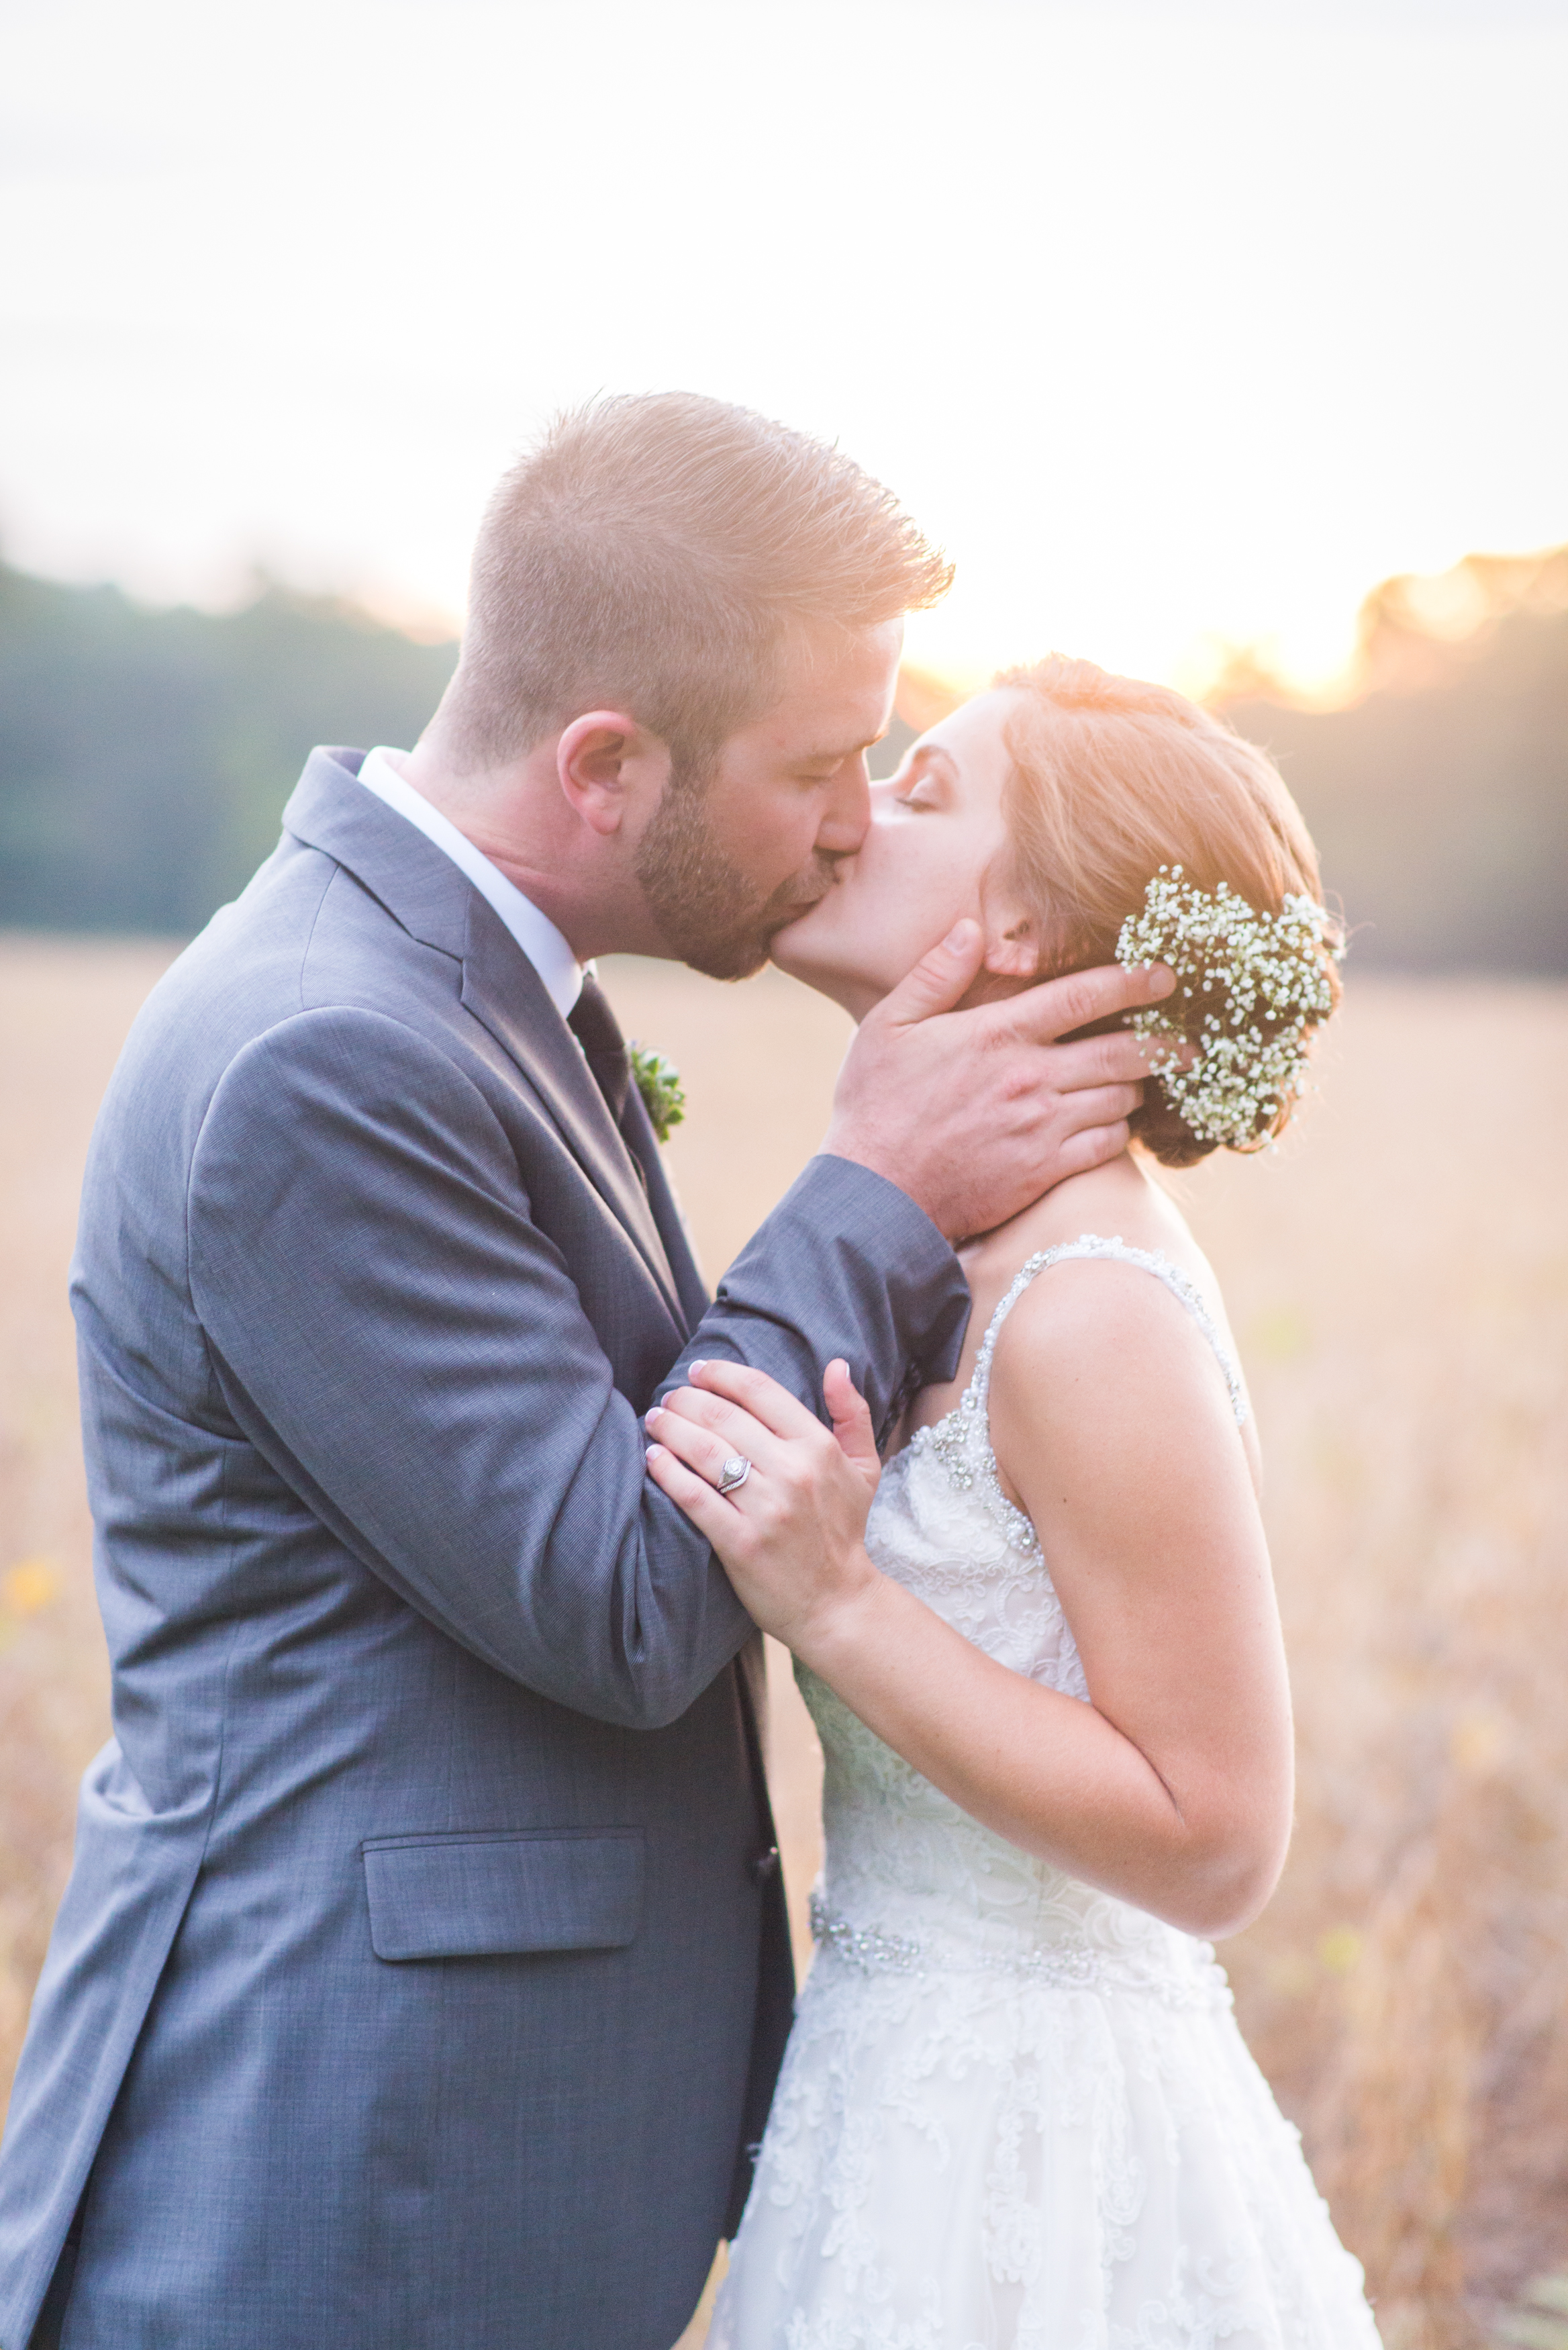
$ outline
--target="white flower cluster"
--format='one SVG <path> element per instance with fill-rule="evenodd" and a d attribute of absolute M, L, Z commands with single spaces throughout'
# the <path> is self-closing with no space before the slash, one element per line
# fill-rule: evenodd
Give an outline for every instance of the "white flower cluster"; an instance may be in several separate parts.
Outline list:
<path fill-rule="evenodd" d="M 1180 865 L 1162 868 L 1147 884 L 1143 910 L 1123 922 L 1116 956 L 1128 969 L 1163 962 L 1177 976 L 1177 992 L 1159 1004 L 1133 1014 L 1128 1024 L 1141 1038 L 1164 1041 L 1169 1049 L 1151 1064 L 1168 1101 L 1199 1139 L 1241 1150 L 1262 1141 L 1302 1087 L 1309 1034 L 1334 1007 L 1329 964 L 1344 957 L 1330 914 L 1304 894 L 1288 895 L 1279 914 L 1261 913 L 1222 882 L 1210 893 L 1188 881 Z M 1195 1048 L 1191 1066 L 1182 1066 L 1184 1045 Z M 1210 1007 L 1199 1004 L 1199 995 L 1215 998 Z"/>

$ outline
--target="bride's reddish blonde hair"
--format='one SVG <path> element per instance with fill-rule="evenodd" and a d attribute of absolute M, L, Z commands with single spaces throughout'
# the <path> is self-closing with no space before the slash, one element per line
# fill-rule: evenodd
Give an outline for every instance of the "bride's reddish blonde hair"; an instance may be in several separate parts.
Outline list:
<path fill-rule="evenodd" d="M 992 682 L 1020 695 L 1003 730 L 1013 765 L 1002 803 L 1010 846 L 1010 880 L 1028 909 L 1044 977 L 1111 962 L 1123 922 L 1143 908 L 1147 882 L 1164 867 L 1180 866 L 1188 880 L 1210 892 L 1222 882 L 1261 913 L 1280 913 L 1288 894 L 1322 897 L 1317 855 L 1299 810 L 1272 761 L 1222 721 L 1171 689 L 1108 673 L 1091 662 L 1057 656 L 1000 673 Z M 1167 1165 L 1191 1165 L 1217 1146 L 1199 1138 L 1151 1082 L 1146 1104 L 1131 1120 L 1135 1139 Z M 1287 1101 L 1265 1130 L 1280 1131 L 1291 1112 Z M 1338 972 L 1328 963 L 1333 1002 L 1339 1000 Z M 1195 1032 L 1202 1009 L 1191 1007 Z"/>

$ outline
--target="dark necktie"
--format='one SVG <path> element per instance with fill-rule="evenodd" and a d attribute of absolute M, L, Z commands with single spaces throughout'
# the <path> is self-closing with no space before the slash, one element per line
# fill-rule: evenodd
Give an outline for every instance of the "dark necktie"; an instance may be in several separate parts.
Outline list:
<path fill-rule="evenodd" d="M 579 996 L 567 1019 L 583 1049 L 590 1069 L 605 1098 L 614 1122 L 618 1128 L 627 1102 L 630 1081 L 630 1063 L 623 1035 L 607 999 L 594 975 L 585 974 Z"/>

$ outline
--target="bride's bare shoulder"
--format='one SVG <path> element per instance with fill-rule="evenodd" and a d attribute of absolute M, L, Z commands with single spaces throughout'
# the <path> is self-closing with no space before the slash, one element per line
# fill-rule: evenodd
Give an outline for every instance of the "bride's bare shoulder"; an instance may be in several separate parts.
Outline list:
<path fill-rule="evenodd" d="M 1141 1266 L 1100 1259 L 1064 1262 L 1031 1284 L 1016 1305 L 996 1350 L 992 1391 L 993 1433 L 1006 1486 L 1006 1459 L 1024 1447 L 1041 1413 L 1071 1410 L 1075 1397 L 1091 1414 L 1098 1409 L 1102 1386 L 1121 1384 L 1135 1356 L 1167 1382 L 1189 1379 L 1229 1408 L 1230 1397 L 1210 1341 L 1187 1306 Z M 1184 1274 L 1200 1296 L 1233 1361 L 1236 1351 L 1218 1284 L 1178 1204 L 1131 1155 L 1060 1185 L 991 1243 L 1006 1240 L 1007 1279 L 999 1262 L 985 1286 L 1002 1291 L 1030 1257 L 1086 1235 L 1120 1240 L 1136 1250 L 1158 1254 Z M 1241 1440 L 1256 1476 L 1256 1442 L 1249 1419 Z"/>

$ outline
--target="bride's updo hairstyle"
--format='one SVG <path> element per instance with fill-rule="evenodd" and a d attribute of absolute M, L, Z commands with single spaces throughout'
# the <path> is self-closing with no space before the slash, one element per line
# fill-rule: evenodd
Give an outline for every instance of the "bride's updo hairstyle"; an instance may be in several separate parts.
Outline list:
<path fill-rule="evenodd" d="M 994 684 L 1020 694 L 1005 733 L 1013 764 L 1002 804 L 1010 843 L 1009 879 L 1027 905 L 1044 978 L 1114 961 L 1124 926 L 1141 918 L 1155 877 L 1179 875 L 1182 890 L 1223 893 L 1266 917 L 1291 913 L 1286 899 L 1318 901 L 1321 889 L 1316 854 L 1299 811 L 1272 760 L 1227 724 L 1171 689 L 1108 673 L 1089 661 L 1054 657 L 997 675 Z M 1151 1080 L 1130 1124 L 1135 1139 L 1168 1166 L 1193 1165 L 1220 1145 L 1194 1131 L 1158 1080 Z M 1284 1128 L 1293 1106 L 1293 1092 L 1280 1096 L 1264 1086 L 1239 1130 L 1226 1135 L 1228 1147 L 1254 1149 Z M 1315 1003 L 1304 1027 L 1317 1025 L 1338 1003 L 1337 930 L 1330 925 L 1319 948 L 1306 932 Z M 1179 987 L 1158 1010 L 1161 1022 L 1200 1044 L 1217 1000 L 1207 989 Z M 1266 1010 L 1244 1032 L 1267 1039 L 1272 1031 Z"/>

